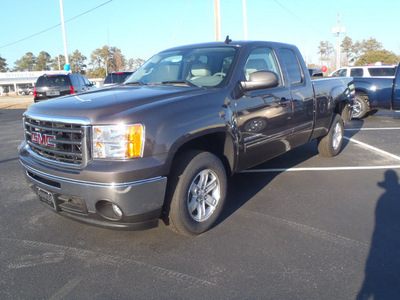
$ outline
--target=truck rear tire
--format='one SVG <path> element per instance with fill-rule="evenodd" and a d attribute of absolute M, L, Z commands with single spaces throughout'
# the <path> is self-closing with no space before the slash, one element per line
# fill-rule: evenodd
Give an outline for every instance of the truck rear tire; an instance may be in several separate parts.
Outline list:
<path fill-rule="evenodd" d="M 325 137 L 318 138 L 317 143 L 318 141 L 318 150 L 321 156 L 328 157 L 333 157 L 337 155 L 340 151 L 342 147 L 343 142 L 344 130 L 344 124 L 342 119 L 339 114 L 335 114 L 331 125 L 327 135 L 323 136 Z"/>
<path fill-rule="evenodd" d="M 367 99 L 363 96 L 359 95 L 355 95 L 353 109 L 353 118 L 357 119 L 361 119 L 367 114 L 368 110 L 368 106 Z"/>
<path fill-rule="evenodd" d="M 227 186 L 227 177 L 225 169 L 220 159 L 212 153 L 199 151 L 190 151 L 177 159 L 174 169 L 169 180 L 165 211 L 165 221 L 167 225 L 172 231 L 188 236 L 198 235 L 210 229 L 215 223 L 220 215 L 225 202 Z"/>

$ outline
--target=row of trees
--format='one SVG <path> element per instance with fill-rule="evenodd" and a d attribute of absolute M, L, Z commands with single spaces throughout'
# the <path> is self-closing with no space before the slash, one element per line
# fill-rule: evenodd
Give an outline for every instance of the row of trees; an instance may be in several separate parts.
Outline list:
<path fill-rule="evenodd" d="M 340 46 L 342 55 L 341 60 L 341 65 L 350 65 L 359 66 L 378 62 L 390 64 L 398 64 L 400 61 L 400 56 L 383 48 L 382 44 L 372 37 L 367 40 L 357 41 L 354 42 L 350 37 L 346 36 L 343 40 Z M 335 50 L 332 44 L 328 41 L 321 41 L 319 47 L 318 47 L 321 63 L 326 63 L 333 66 L 336 59 Z"/>
<path fill-rule="evenodd" d="M 88 65 L 86 63 L 87 57 L 78 50 L 76 50 L 71 54 L 69 54 L 69 62 L 72 72 L 84 75 L 86 75 L 91 78 L 105 78 L 108 73 L 112 72 L 129 70 L 134 71 L 142 65 L 145 61 L 139 58 L 127 60 L 119 48 L 106 46 L 96 49 L 91 53 Z M 20 59 L 16 61 L 13 70 L 7 67 L 6 59 L 5 59 L 0 56 L 0 72 L 13 71 L 32 71 L 63 70 L 63 66 L 65 65 L 65 55 L 60 55 L 52 58 L 50 54 L 45 51 L 41 51 L 37 57 L 32 52 L 28 52 Z"/>

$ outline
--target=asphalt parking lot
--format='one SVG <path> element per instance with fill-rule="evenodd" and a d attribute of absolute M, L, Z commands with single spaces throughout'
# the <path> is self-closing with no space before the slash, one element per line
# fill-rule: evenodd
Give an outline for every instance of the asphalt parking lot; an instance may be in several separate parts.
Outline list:
<path fill-rule="evenodd" d="M 230 180 L 228 204 L 218 225 L 210 231 L 198 237 L 186 238 L 170 232 L 161 222 L 158 228 L 145 231 L 131 232 L 112 231 L 81 224 L 59 216 L 42 206 L 25 183 L 16 148 L 23 138 L 21 117 L 23 110 L 0 110 L 1 137 L 0 152 L 0 248 L 0 299 L 7 299 L 206 299 L 369 299 L 400 299 L 400 184 L 400 114 L 384 111 L 359 121 L 354 119 L 345 129 L 345 145 L 339 156 L 329 159 L 318 156 L 316 142 L 311 142 L 269 162 L 235 176 Z"/>

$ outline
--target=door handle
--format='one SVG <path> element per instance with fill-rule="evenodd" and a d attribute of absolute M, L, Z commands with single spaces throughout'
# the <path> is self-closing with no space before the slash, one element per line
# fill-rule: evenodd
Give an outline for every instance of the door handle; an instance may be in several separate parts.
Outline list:
<path fill-rule="evenodd" d="M 285 104 L 289 104 L 287 103 L 291 102 L 291 99 L 288 99 L 284 97 L 282 97 L 279 102 L 279 104 L 283 104 L 281 105 Z"/>

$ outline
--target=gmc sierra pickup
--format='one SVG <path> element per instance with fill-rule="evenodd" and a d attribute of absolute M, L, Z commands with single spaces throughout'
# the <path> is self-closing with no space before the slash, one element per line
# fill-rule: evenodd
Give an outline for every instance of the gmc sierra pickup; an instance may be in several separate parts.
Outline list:
<path fill-rule="evenodd" d="M 354 82 L 356 94 L 355 95 L 353 110 L 353 117 L 359 119 L 375 113 L 379 109 L 400 110 L 400 65 L 396 68 L 395 77 L 354 77 Z"/>
<path fill-rule="evenodd" d="M 320 79 L 312 81 L 299 51 L 295 46 L 281 43 L 255 41 L 237 42 L 225 41 L 177 47 L 156 54 L 121 85 L 85 93 L 71 95 L 31 105 L 22 118 L 26 139 L 19 147 L 19 159 L 25 170 L 28 182 L 37 194 L 40 201 L 59 214 L 96 226 L 119 229 L 143 229 L 157 226 L 161 217 L 173 231 L 186 235 L 199 235 L 214 225 L 226 201 L 227 181 L 229 176 L 275 157 L 311 140 L 317 139 L 320 154 L 331 158 L 341 151 L 344 123 L 350 120 L 354 94 L 351 78 Z"/>

